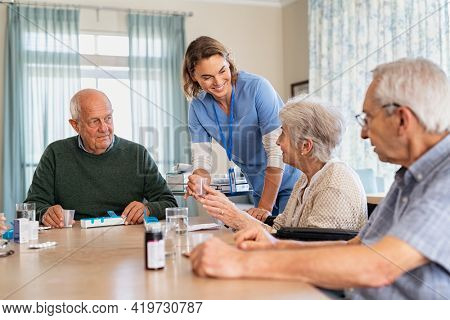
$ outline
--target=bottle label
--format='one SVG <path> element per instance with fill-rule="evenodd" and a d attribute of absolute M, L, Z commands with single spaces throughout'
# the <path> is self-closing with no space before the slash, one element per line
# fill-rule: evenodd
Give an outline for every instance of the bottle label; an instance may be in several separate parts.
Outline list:
<path fill-rule="evenodd" d="M 165 266 L 165 248 L 164 239 L 156 241 L 148 241 L 147 244 L 147 268 L 150 269 L 157 269 L 164 268 Z"/>

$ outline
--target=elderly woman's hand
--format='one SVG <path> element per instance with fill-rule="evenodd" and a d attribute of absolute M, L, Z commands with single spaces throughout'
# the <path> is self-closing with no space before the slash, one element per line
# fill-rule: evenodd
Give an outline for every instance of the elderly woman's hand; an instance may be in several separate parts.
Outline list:
<path fill-rule="evenodd" d="M 267 217 L 271 215 L 271 213 L 267 210 L 260 208 L 251 208 L 246 211 L 249 215 L 250 215 L 254 217 L 256 219 L 263 222 L 267 219 Z"/>
<path fill-rule="evenodd" d="M 208 185 L 207 184 L 204 188 L 206 192 L 207 195 L 212 195 L 220 197 L 227 200 L 230 204 L 233 204 L 223 193 L 215 189 Z"/>
<path fill-rule="evenodd" d="M 241 249 L 246 250 L 269 249 L 275 248 L 276 245 L 279 240 L 275 238 L 267 231 L 261 226 L 252 226 L 254 227 L 247 228 L 236 233 L 234 237 L 237 246 Z"/>
<path fill-rule="evenodd" d="M 238 278 L 242 276 L 244 271 L 244 265 L 245 253 L 225 243 L 217 238 L 213 238 L 196 247 L 190 254 L 190 259 L 193 271 L 199 276 L 206 277 Z"/>
<path fill-rule="evenodd" d="M 203 198 L 199 198 L 198 201 L 203 204 L 203 206 L 210 215 L 215 218 L 220 220 L 228 226 L 238 230 L 242 229 L 249 226 L 253 224 L 247 214 L 236 207 L 234 203 L 230 201 L 227 197 L 218 191 L 208 186 L 206 186 L 207 195 Z"/>

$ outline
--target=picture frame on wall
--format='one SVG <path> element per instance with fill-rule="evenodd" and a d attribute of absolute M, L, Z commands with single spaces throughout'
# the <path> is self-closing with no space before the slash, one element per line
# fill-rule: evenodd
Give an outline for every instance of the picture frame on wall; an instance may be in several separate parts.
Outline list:
<path fill-rule="evenodd" d="M 303 94 L 308 94 L 309 92 L 309 80 L 304 80 L 306 81 L 302 81 L 291 84 L 291 97 L 298 96 L 296 95 Z"/>

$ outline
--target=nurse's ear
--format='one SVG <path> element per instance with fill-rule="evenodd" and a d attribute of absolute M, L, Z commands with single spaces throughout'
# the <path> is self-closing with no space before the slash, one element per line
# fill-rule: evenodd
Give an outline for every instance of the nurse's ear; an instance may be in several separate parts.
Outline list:
<path fill-rule="evenodd" d="M 198 82 L 195 76 L 195 71 L 191 73 L 190 72 L 190 76 L 191 80 L 195 83 L 199 83 Z"/>

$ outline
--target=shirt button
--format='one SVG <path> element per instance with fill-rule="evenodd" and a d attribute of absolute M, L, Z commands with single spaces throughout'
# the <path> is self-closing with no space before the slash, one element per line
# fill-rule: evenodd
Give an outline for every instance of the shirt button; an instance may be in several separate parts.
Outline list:
<path fill-rule="evenodd" d="M 419 179 L 417 180 L 422 180 L 423 176 L 422 174 L 418 174 L 417 178 Z"/>
<path fill-rule="evenodd" d="M 403 197 L 402 200 L 403 203 L 407 203 L 408 201 L 408 197 Z"/>

